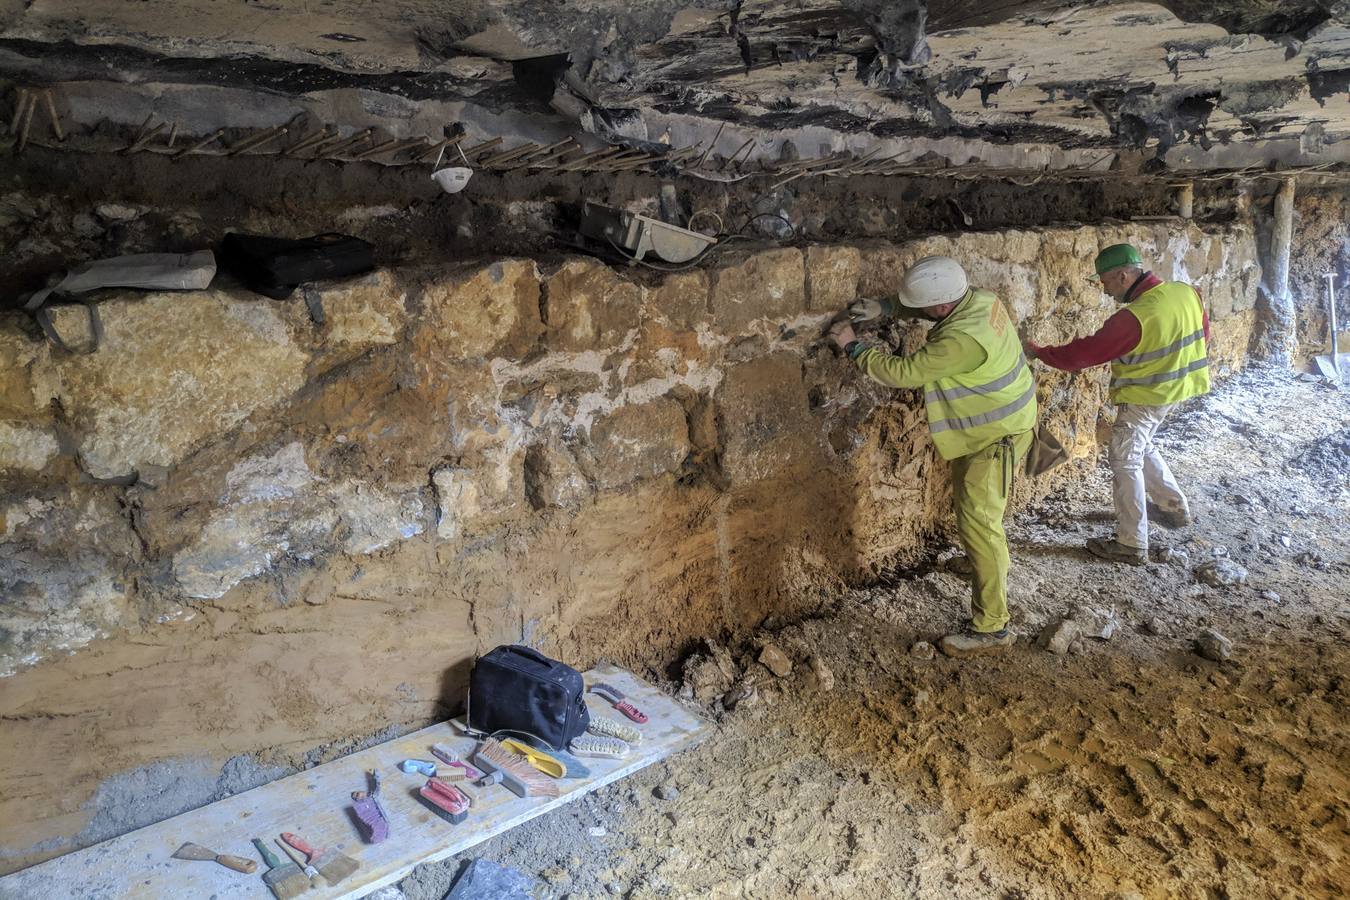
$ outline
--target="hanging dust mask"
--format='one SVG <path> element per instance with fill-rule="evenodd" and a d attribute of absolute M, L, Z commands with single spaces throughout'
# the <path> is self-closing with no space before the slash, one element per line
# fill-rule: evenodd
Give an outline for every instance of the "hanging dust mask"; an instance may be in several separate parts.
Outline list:
<path fill-rule="evenodd" d="M 472 169 L 465 167 L 447 167 L 439 170 L 434 168 L 431 178 L 445 193 L 454 194 L 463 190 L 473 173 Z M 436 166 L 439 166 L 444 153 L 443 147 L 437 158 Z"/>

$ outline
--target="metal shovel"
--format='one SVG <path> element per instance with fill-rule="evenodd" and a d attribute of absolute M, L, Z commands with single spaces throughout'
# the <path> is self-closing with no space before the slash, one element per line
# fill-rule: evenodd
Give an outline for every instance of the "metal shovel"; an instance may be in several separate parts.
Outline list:
<path fill-rule="evenodd" d="M 1336 382 L 1340 382 L 1344 373 L 1350 371 L 1350 353 L 1342 354 L 1338 352 L 1338 328 L 1336 310 L 1336 297 L 1334 287 L 1336 273 L 1330 272 L 1324 275 L 1327 281 L 1328 289 L 1330 344 L 1331 353 L 1315 356 L 1315 362 L 1321 375 Z"/>

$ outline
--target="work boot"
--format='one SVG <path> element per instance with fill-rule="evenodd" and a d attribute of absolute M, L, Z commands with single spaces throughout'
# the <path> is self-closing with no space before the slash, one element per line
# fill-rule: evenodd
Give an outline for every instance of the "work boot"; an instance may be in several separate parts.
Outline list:
<path fill-rule="evenodd" d="M 943 637 L 939 643 L 939 647 L 945 655 L 957 658 L 999 653 L 1015 643 L 1015 636 L 1005 627 L 995 632 L 977 632 L 971 631 L 949 634 Z"/>
<path fill-rule="evenodd" d="M 1173 512 L 1165 511 L 1151 502 L 1147 502 L 1147 513 L 1151 522 L 1155 522 L 1165 528 L 1175 530 L 1194 524 L 1196 518 L 1187 510 Z"/>
<path fill-rule="evenodd" d="M 1146 550 L 1122 544 L 1114 539 L 1091 538 L 1086 541 L 1086 549 L 1092 554 L 1105 560 L 1136 565 L 1146 564 L 1148 555 Z"/>

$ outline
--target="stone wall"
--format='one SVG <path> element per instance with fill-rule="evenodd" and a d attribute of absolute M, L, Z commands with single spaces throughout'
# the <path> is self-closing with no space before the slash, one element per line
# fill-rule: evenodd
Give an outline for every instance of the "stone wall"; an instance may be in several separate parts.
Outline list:
<path fill-rule="evenodd" d="M 640 667 L 666 664 L 699 635 L 745 632 L 771 613 L 792 616 L 819 602 L 820 588 L 923 553 L 926 540 L 950 526 L 948 468 L 932 451 L 917 391 L 887 391 L 862 379 L 818 339 L 828 316 L 853 297 L 893 291 L 903 266 L 926 253 L 951 253 L 1007 301 L 1024 334 L 1044 343 L 1090 332 L 1112 307 L 1084 277 L 1099 246 L 1130 239 L 1156 260 L 1159 273 L 1196 282 L 1212 310 L 1218 368 L 1239 366 L 1248 348 L 1259 274 L 1250 230 L 1212 232 L 1166 223 L 933 236 L 913 243 L 729 249 L 710 267 L 669 274 L 612 269 L 590 258 L 521 259 L 383 271 L 320 291 L 327 322 L 313 326 L 299 297 L 276 303 L 226 285 L 193 294 L 111 294 L 99 304 L 106 344 L 91 356 L 55 354 L 16 317 L 0 321 L 0 713 L 7 725 L 0 766 L 0 872 L 95 841 L 350 749 L 353 740 L 441 718 L 459 702 L 471 657 L 503 641 L 529 641 L 582 667 L 603 656 Z M 1040 372 L 1042 406 L 1082 461 L 1093 457 L 1106 374 Z M 887 326 L 886 337 L 911 350 L 922 342 L 923 325 Z M 57 315 L 63 334 L 86 327 L 78 306 Z M 1019 503 L 1049 487 L 1021 483 Z"/>

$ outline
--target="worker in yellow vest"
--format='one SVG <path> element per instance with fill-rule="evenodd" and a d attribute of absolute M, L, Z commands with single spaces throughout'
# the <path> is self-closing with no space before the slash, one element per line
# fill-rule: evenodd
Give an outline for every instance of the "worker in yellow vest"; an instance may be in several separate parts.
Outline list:
<path fill-rule="evenodd" d="M 958 657 L 1000 651 L 1015 641 L 1008 628 L 1007 577 L 1010 560 L 1002 520 L 1016 469 L 1030 447 L 1036 418 L 1036 388 L 1012 321 L 1003 304 L 991 292 L 971 289 L 961 264 L 949 257 L 926 257 L 905 272 L 895 301 L 860 300 L 849 307 L 849 317 L 854 323 L 908 310 L 936 323 L 928 332 L 926 345 L 911 356 L 896 355 L 858 340 L 849 321 L 841 321 L 829 331 L 833 340 L 864 373 L 881 384 L 896 388 L 923 388 L 930 433 L 940 455 L 951 462 L 957 530 L 972 568 L 972 619 L 969 629 L 948 634 L 938 644 L 945 654 Z"/>
<path fill-rule="evenodd" d="M 1130 244 L 1117 244 L 1103 249 L 1095 259 L 1096 277 L 1109 295 L 1127 306 L 1110 317 L 1097 333 L 1055 348 L 1026 344 L 1026 355 L 1058 369 L 1073 371 L 1109 362 L 1111 366 L 1110 398 L 1118 410 L 1109 445 L 1117 528 L 1114 539 L 1091 538 L 1086 547 L 1095 557 L 1140 565 L 1148 561 L 1149 517 L 1168 528 L 1179 528 L 1193 523 L 1188 502 L 1155 444 L 1156 431 L 1178 402 L 1209 392 L 1210 382 L 1207 360 L 1208 318 L 1198 293 L 1189 284 L 1163 281 L 1145 268 L 1140 252 Z"/>

